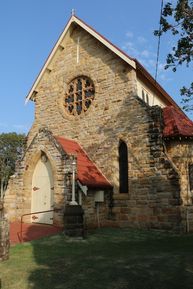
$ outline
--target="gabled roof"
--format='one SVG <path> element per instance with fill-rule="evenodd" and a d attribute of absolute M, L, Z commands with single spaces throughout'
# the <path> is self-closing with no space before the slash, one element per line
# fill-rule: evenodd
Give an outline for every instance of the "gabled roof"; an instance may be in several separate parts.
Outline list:
<path fill-rule="evenodd" d="M 180 110 L 179 110 L 172 106 L 168 106 L 163 109 L 164 126 L 163 135 L 165 138 L 178 137 L 193 137 L 193 122 Z"/>
<path fill-rule="evenodd" d="M 92 28 L 76 16 L 73 15 L 70 19 L 61 35 L 60 36 L 53 49 L 47 59 L 43 67 L 35 81 L 27 97 L 26 98 L 26 102 L 32 98 L 33 100 L 33 95 L 35 92 L 35 90 L 45 71 L 52 59 L 60 45 L 70 27 L 73 23 L 77 24 L 102 43 L 116 54 L 134 68 L 136 67 L 134 59 L 130 57 L 125 53 L 115 46 L 104 37 L 98 33 Z"/>
<path fill-rule="evenodd" d="M 178 106 L 175 102 L 170 96 L 154 79 L 150 74 L 139 62 L 139 61 L 129 56 L 123 51 L 117 47 L 109 41 L 103 36 L 97 32 L 91 27 L 79 18 L 78 17 L 73 15 L 68 22 L 64 30 L 60 36 L 53 49 L 47 59 L 44 65 L 34 83 L 26 98 L 26 103 L 31 99 L 33 100 L 34 96 L 36 93 L 37 86 L 43 76 L 43 75 L 47 68 L 49 69 L 49 65 L 54 56 L 56 52 L 61 46 L 61 44 L 63 40 L 71 25 L 76 24 L 83 28 L 86 31 L 98 40 L 104 45 L 108 48 L 124 61 L 130 65 L 134 69 L 141 72 L 146 79 L 151 82 L 151 83 L 164 97 L 168 105 L 172 105 L 176 107 L 179 107 Z"/>
<path fill-rule="evenodd" d="M 83 186 L 84 185 L 85 185 L 89 187 L 98 188 L 112 188 L 112 186 L 110 183 L 102 173 L 97 167 L 89 158 L 85 151 L 83 149 L 76 141 L 67 139 L 60 136 L 56 136 L 55 138 L 60 145 L 67 154 L 72 154 L 76 156 L 77 158 L 77 178 Z"/>

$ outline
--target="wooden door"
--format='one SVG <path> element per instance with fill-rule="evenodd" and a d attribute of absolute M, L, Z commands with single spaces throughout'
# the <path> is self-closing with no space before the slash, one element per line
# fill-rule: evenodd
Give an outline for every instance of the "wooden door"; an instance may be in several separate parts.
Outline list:
<path fill-rule="evenodd" d="M 40 159 L 37 164 L 35 168 L 32 180 L 32 198 L 31 211 L 32 213 L 45 211 L 54 209 L 53 208 L 53 177 L 52 172 L 51 165 L 48 159 L 44 162 Z M 52 224 L 53 222 L 53 212 L 44 212 L 46 213 L 34 214 L 32 215 L 31 220 L 33 222 L 39 223 Z"/>

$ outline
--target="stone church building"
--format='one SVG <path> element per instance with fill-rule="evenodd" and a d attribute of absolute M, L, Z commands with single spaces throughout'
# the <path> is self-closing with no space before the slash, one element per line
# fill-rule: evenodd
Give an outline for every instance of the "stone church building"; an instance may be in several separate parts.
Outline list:
<path fill-rule="evenodd" d="M 128 56 L 76 16 L 72 16 L 35 81 L 25 101 L 35 101 L 35 119 L 27 138 L 27 147 L 24 155 L 17 167 L 15 175 L 11 177 L 5 199 L 5 206 L 6 214 L 10 221 L 18 219 L 24 214 L 32 212 L 27 221 L 59 225 L 63 226 L 63 212 L 66 205 L 70 203 L 83 205 L 84 213 L 84 219 L 87 226 L 123 226 L 143 228 L 152 228 L 181 231 L 193 231 L 193 124 L 164 89 L 160 86 L 137 60 Z"/>

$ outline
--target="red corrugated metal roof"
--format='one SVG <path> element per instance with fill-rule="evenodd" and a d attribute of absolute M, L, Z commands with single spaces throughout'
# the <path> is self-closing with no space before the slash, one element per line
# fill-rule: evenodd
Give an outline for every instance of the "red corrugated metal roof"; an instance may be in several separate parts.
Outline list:
<path fill-rule="evenodd" d="M 163 135 L 165 137 L 180 137 L 178 136 L 187 137 L 193 137 L 193 122 L 181 111 L 177 109 L 172 106 L 168 106 L 163 109 L 164 126 Z"/>
<path fill-rule="evenodd" d="M 64 151 L 68 154 L 73 154 L 77 156 L 77 177 L 81 184 L 85 185 L 89 187 L 102 188 L 111 188 L 112 186 L 110 183 L 91 160 L 89 158 L 86 153 L 83 149 L 76 141 L 67 139 L 59 136 L 58 136 L 56 137 L 55 137 L 57 141 L 62 147 Z"/>

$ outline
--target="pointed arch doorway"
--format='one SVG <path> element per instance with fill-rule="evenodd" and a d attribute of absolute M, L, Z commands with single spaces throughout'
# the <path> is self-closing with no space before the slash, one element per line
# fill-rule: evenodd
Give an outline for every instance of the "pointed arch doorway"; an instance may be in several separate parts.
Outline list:
<path fill-rule="evenodd" d="M 31 213 L 36 212 L 40 212 L 50 210 L 54 209 L 53 208 L 53 202 L 54 186 L 53 175 L 51 165 L 49 160 L 45 154 L 42 154 L 41 158 L 40 158 L 35 167 L 32 179 L 32 190 Z M 31 221 L 36 223 L 53 224 L 53 212 L 44 212 L 46 213 L 37 214 L 33 214 L 31 218 Z"/>

